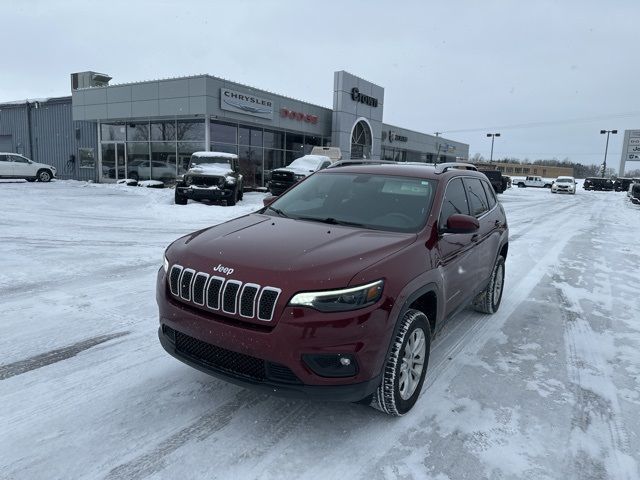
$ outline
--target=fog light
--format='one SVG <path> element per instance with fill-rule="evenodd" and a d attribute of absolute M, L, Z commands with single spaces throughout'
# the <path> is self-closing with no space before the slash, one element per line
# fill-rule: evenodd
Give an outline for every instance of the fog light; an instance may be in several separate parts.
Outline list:
<path fill-rule="evenodd" d="M 346 377 L 355 376 L 358 372 L 358 368 L 356 360 L 354 356 L 350 354 L 304 354 L 303 360 L 307 367 L 315 374 L 322 377 Z"/>

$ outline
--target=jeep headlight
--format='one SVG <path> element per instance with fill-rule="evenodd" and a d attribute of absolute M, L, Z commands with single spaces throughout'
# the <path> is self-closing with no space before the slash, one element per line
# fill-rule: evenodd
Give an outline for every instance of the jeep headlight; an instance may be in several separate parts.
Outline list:
<path fill-rule="evenodd" d="M 193 181 L 193 177 L 189 175 L 186 175 L 184 178 L 184 180 L 187 185 L 191 185 Z"/>
<path fill-rule="evenodd" d="M 302 174 L 295 174 L 295 180 L 298 181 L 302 180 L 302 179 L 306 178 L 306 175 Z"/>
<path fill-rule="evenodd" d="M 163 266 L 165 274 L 169 269 L 169 262 L 165 254 L 164 256 L 163 254 Z"/>
<path fill-rule="evenodd" d="M 382 294 L 384 282 L 383 280 L 379 280 L 365 285 L 335 290 L 310 292 L 302 292 L 293 296 L 289 303 L 290 306 L 302 306 L 312 308 L 324 312 L 331 312 L 355 310 L 366 307 L 373 304 L 379 300 Z"/>
<path fill-rule="evenodd" d="M 235 185 L 236 181 L 236 178 L 232 176 L 226 176 L 225 179 L 226 183 L 230 185 Z"/>

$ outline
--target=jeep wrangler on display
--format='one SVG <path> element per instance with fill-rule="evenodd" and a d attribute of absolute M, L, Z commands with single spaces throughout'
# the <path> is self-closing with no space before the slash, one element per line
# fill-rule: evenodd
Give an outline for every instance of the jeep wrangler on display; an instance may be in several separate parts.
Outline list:
<path fill-rule="evenodd" d="M 271 194 L 276 196 L 281 194 L 293 185 L 313 173 L 317 171 L 328 167 L 332 162 L 328 156 L 320 155 L 306 155 L 296 159 L 286 167 L 275 169 L 271 171 L 271 179 L 269 183 L 269 190 Z"/>
<path fill-rule="evenodd" d="M 551 188 L 552 182 L 543 178 L 539 176 L 527 176 L 526 178 L 517 180 L 516 185 L 521 188 L 528 187 L 547 188 Z"/>
<path fill-rule="evenodd" d="M 226 205 L 233 206 L 243 198 L 243 179 L 239 171 L 237 155 L 221 152 L 207 152 L 203 151 L 193 153 L 190 160 L 187 171 L 175 187 L 175 204 L 186 205 L 189 199 L 200 201 L 204 200 L 213 201 L 226 201 Z"/>
<path fill-rule="evenodd" d="M 316 399 L 367 403 L 390 415 L 402 415 L 414 407 L 425 380 L 432 338 L 448 319 L 470 303 L 476 310 L 490 315 L 499 309 L 503 292 L 508 244 L 508 229 L 505 213 L 486 177 L 469 164 L 447 163 L 435 166 L 391 164 L 349 166 L 325 169 L 310 176 L 257 212 L 179 238 L 166 249 L 163 264 L 158 273 L 156 297 L 159 308 L 159 340 L 167 352 L 188 365 L 231 382 L 277 394 Z"/>
<path fill-rule="evenodd" d="M 628 195 L 630 201 L 635 204 L 640 204 L 640 182 L 638 182 L 630 184 L 627 195 Z"/>

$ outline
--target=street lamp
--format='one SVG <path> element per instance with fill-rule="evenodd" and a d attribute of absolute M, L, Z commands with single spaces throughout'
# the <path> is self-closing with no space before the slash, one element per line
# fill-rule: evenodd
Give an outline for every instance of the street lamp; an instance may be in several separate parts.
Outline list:
<path fill-rule="evenodd" d="M 601 177 L 604 178 L 606 170 L 606 161 L 608 148 L 609 136 L 611 134 L 617 134 L 617 130 L 600 130 L 600 134 L 607 134 L 607 137 L 605 149 L 604 160 L 602 170 Z"/>
<path fill-rule="evenodd" d="M 492 138 L 491 148 L 490 163 L 492 163 L 493 151 L 494 145 L 494 141 L 495 137 L 500 137 L 501 134 L 499 133 L 487 133 L 486 136 Z"/>

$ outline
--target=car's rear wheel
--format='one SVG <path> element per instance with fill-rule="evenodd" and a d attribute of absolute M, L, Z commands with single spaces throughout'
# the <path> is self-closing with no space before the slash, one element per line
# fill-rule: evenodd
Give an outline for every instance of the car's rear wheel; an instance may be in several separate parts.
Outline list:
<path fill-rule="evenodd" d="M 430 348 L 430 327 L 428 319 L 424 313 L 410 308 L 403 316 L 388 357 L 383 368 L 381 383 L 372 398 L 371 406 L 387 414 L 394 416 L 401 416 L 408 412 L 415 404 L 420 394 L 425 379 L 428 363 Z"/>
<path fill-rule="evenodd" d="M 185 205 L 189 202 L 186 196 L 180 194 L 178 190 L 176 188 L 174 198 L 175 204 L 180 205 Z"/>
<path fill-rule="evenodd" d="M 52 174 L 49 170 L 43 169 L 37 172 L 37 180 L 41 182 L 48 182 L 52 179 Z"/>
<path fill-rule="evenodd" d="M 228 207 L 229 206 L 235 206 L 237 202 L 239 199 L 239 189 L 236 187 L 233 191 L 231 196 L 226 202 Z"/>
<path fill-rule="evenodd" d="M 474 309 L 483 313 L 492 314 L 496 312 L 500 305 L 504 286 L 505 270 L 505 258 L 500 254 L 495 264 L 489 282 L 483 291 L 478 294 L 474 300 L 473 305 Z"/>

